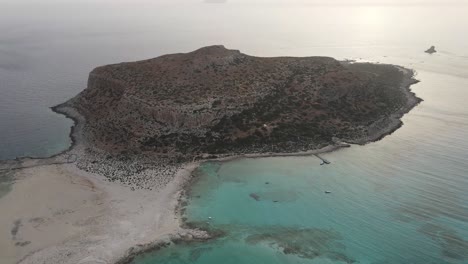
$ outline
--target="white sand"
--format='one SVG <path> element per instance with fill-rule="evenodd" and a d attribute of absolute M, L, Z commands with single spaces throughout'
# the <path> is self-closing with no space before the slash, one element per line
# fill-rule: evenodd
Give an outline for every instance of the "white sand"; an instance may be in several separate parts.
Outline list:
<path fill-rule="evenodd" d="M 113 263 L 125 255 L 129 249 L 138 245 L 150 244 L 155 241 L 167 238 L 172 234 L 181 233 L 180 222 L 174 212 L 181 185 L 196 165 L 195 163 L 181 171 L 169 185 L 158 191 L 138 190 L 134 191 L 117 183 L 109 183 L 99 176 L 80 171 L 72 164 L 42 166 L 20 170 L 16 173 L 17 181 L 10 192 L 0 200 L 0 264 L 27 263 Z M 22 242 L 26 245 L 14 245 Z M 13 234 L 16 225 L 17 233 Z"/>

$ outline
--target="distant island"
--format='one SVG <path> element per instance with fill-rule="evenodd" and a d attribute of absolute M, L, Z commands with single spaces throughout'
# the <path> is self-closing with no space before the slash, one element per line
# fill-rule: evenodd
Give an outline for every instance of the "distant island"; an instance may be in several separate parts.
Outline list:
<path fill-rule="evenodd" d="M 0 255 L 5 256 L 2 263 L 127 263 L 139 252 L 160 248 L 181 241 L 210 239 L 213 235 L 186 222 L 182 211 L 187 197 L 184 192 L 197 177 L 191 172 L 202 162 L 208 160 L 224 160 L 241 157 L 253 157 L 318 154 L 354 144 L 363 144 L 380 139 L 402 125 L 400 118 L 421 101 L 409 89 L 416 82 L 413 71 L 399 66 L 382 64 L 345 62 L 326 57 L 278 57 L 264 58 L 251 56 L 219 46 L 209 46 L 189 53 L 166 55 L 152 59 L 98 67 L 90 73 L 87 88 L 70 100 L 52 109 L 76 121 L 71 133 L 73 145 L 62 153 L 43 159 L 25 158 L 0 162 L 0 173 L 15 180 L 11 189 L 0 201 L 0 210 L 8 213 L 0 219 Z"/>
<path fill-rule="evenodd" d="M 424 52 L 431 54 L 432 54 L 437 52 L 435 48 L 435 46 L 432 46 Z"/>

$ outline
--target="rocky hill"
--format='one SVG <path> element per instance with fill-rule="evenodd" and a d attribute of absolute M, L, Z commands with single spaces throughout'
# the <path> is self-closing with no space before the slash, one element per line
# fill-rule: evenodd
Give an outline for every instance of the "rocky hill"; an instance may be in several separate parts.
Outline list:
<path fill-rule="evenodd" d="M 64 105 L 77 110 L 86 120 L 83 131 L 83 136 L 89 146 L 94 146 L 109 153 L 149 153 L 190 157 L 206 153 L 291 152 L 316 148 L 333 142 L 335 138 L 350 142 L 362 143 L 373 140 L 397 128 L 401 123 L 398 118 L 420 101 L 407 89 L 414 81 L 411 71 L 391 65 L 344 63 L 328 57 L 283 57 L 263 58 L 251 56 L 219 46 L 210 46 L 189 53 L 166 55 L 148 60 L 103 66 L 93 70 L 90 74 L 87 88 Z"/>

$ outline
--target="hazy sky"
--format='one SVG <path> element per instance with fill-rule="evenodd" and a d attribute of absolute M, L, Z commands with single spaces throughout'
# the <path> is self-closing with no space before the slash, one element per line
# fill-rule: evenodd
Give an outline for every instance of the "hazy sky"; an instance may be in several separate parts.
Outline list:
<path fill-rule="evenodd" d="M 364 4 L 369 5 L 392 4 L 450 4 L 448 3 L 455 4 L 467 4 L 468 0 L 329 0 L 325 1 L 321 0 L 223 0 L 226 2 L 231 2 L 236 3 L 234 2 L 251 3 L 300 3 L 323 4 L 340 4 L 347 5 Z M 220 0 L 218 1 L 224 1 Z"/>
<path fill-rule="evenodd" d="M 468 0 L 325 0 L 327 1 L 321 0 L 159 0 L 156 2 L 179 3 L 194 3 L 201 2 L 199 3 L 207 2 L 232 3 L 271 4 L 275 3 L 286 4 L 309 4 L 332 5 L 423 5 L 432 4 L 443 5 L 464 4 L 468 4 Z M 72 0 L 0 0 L 0 3 L 18 4 L 39 3 L 68 3 L 66 2 L 75 3 L 78 1 Z M 105 3 L 124 3 L 135 4 L 144 2 L 146 3 L 155 2 L 152 0 L 81 0 L 80 3 L 91 2 L 96 3 L 100 2 Z"/>

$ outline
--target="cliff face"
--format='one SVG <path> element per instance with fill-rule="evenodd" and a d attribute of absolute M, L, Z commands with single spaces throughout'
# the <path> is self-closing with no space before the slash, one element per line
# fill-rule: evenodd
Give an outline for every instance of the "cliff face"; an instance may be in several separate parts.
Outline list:
<path fill-rule="evenodd" d="M 158 153 L 183 154 L 271 151 L 294 151 L 313 148 L 330 142 L 335 137 L 351 140 L 367 136 L 369 125 L 383 120 L 390 115 L 406 106 L 408 99 L 401 86 L 409 77 L 396 67 L 389 65 L 355 64 L 345 64 L 327 57 L 309 57 L 299 58 L 287 57 L 265 58 L 253 57 L 219 46 L 210 46 L 189 53 L 167 55 L 148 60 L 104 66 L 94 69 L 90 74 L 87 88 L 67 103 L 82 114 L 86 119 L 84 135 L 89 143 L 110 152 L 132 151 L 137 152 L 146 151 Z"/>

